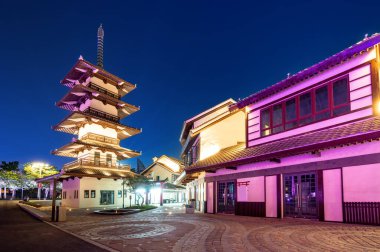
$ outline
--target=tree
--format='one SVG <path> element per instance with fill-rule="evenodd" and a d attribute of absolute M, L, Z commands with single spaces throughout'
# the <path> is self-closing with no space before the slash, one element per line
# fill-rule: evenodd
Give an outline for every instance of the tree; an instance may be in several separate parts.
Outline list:
<path fill-rule="evenodd" d="M 10 170 L 12 171 L 6 170 L 0 170 L 0 179 L 2 182 L 4 186 L 4 197 L 6 200 L 6 189 L 8 188 L 12 188 L 13 193 L 12 194 L 12 198 L 14 197 L 15 189 L 15 182 L 17 181 L 18 175 L 18 171 Z"/>
<path fill-rule="evenodd" d="M 33 179 L 41 178 L 47 176 L 53 175 L 58 173 L 59 171 L 55 168 L 57 167 L 48 164 L 32 162 L 33 163 L 26 163 L 24 166 L 24 173 L 28 176 Z M 38 187 L 38 199 L 42 198 L 41 197 L 41 187 Z M 45 191 L 50 188 L 48 188 L 44 187 Z"/>
<path fill-rule="evenodd" d="M 145 192 L 146 196 L 154 184 L 154 182 L 149 180 L 149 179 L 144 176 L 140 176 L 136 175 L 136 176 L 124 179 L 122 183 L 122 185 L 124 185 L 128 187 L 129 192 L 133 193 L 136 195 L 137 201 L 137 205 L 138 205 L 142 206 L 144 203 L 144 199 L 143 195 Z M 142 200 L 141 204 L 140 205 L 140 200 Z"/>
<path fill-rule="evenodd" d="M 24 166 L 24 173 L 29 176 L 33 179 L 41 178 L 47 176 L 53 175 L 58 173 L 59 172 L 56 167 L 48 164 L 38 163 L 26 163 Z"/>
<path fill-rule="evenodd" d="M 22 171 L 18 172 L 17 181 L 16 179 L 15 183 L 18 188 L 21 188 L 21 199 L 24 199 L 24 190 L 27 189 L 27 190 L 35 187 L 36 185 L 36 183 L 33 178 L 29 175 L 25 174 L 25 172 L 20 172 Z"/>
<path fill-rule="evenodd" d="M 0 165 L 0 169 L 4 171 L 18 171 L 19 169 L 19 163 L 18 161 L 14 161 L 10 162 L 2 161 Z"/>
<path fill-rule="evenodd" d="M 2 161 L 0 165 L 0 181 L 1 183 L 4 187 L 4 199 L 6 199 L 6 193 L 7 187 L 13 186 L 12 182 L 14 182 L 16 178 L 17 175 L 15 174 L 18 172 L 19 168 L 18 169 L 19 163 L 18 161 L 14 161 L 10 162 Z M 13 192 L 12 197 L 13 197 L 15 192 L 13 187 Z M 1 190 L 0 192 L 0 199 L 1 197 Z"/>

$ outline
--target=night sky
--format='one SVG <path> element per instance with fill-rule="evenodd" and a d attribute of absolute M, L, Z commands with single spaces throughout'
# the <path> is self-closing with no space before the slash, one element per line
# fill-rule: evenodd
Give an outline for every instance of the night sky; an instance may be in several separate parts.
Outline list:
<path fill-rule="evenodd" d="M 108 71 L 138 85 L 136 89 L 122 99 L 128 103 L 141 106 L 140 111 L 124 119 L 122 123 L 143 129 L 143 133 L 122 141 L 122 146 L 143 152 L 141 159 L 148 166 L 151 162 L 152 157 L 166 154 L 179 157 L 180 148 L 179 137 L 183 121 L 229 98 L 239 99 L 284 79 L 288 73 L 295 73 L 363 39 L 364 35 L 380 32 L 380 1 L 282 1 L 278 3 L 266 1 L 180 1 L 103 1 L 0 1 L 0 71 L 1 77 L 0 120 L 0 160 L 10 161 L 17 160 L 22 164 L 29 161 L 49 162 L 59 168 L 73 159 L 50 155 L 51 150 L 67 144 L 73 136 L 65 133 L 52 131 L 50 127 L 61 121 L 70 112 L 54 106 L 69 89 L 59 83 L 81 54 L 86 59 L 96 64 L 96 31 L 101 22 L 105 30 L 104 68 Z M 135 167 L 136 160 L 131 158 L 130 163 Z"/>

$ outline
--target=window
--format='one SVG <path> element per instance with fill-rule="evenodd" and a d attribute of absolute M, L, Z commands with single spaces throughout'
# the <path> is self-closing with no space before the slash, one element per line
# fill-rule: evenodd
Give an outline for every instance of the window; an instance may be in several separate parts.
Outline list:
<path fill-rule="evenodd" d="M 297 114 L 296 103 L 296 99 L 294 98 L 285 102 L 285 106 L 286 120 L 285 129 L 289 129 L 293 128 L 297 126 Z"/>
<path fill-rule="evenodd" d="M 156 176 L 156 181 L 160 181 L 160 176 Z"/>
<path fill-rule="evenodd" d="M 296 96 L 290 99 L 261 110 L 260 121 L 261 136 L 266 136 L 274 133 L 278 133 L 287 130 L 300 126 L 306 125 L 316 121 L 324 120 L 350 112 L 350 102 L 348 81 L 347 76 Z"/>
<path fill-rule="evenodd" d="M 106 161 L 107 167 L 111 167 L 112 165 L 112 154 L 107 154 L 106 157 Z"/>
<path fill-rule="evenodd" d="M 114 204 L 114 191 L 110 190 L 100 190 L 100 205 L 110 205 Z"/>
<path fill-rule="evenodd" d="M 62 198 L 65 199 L 66 199 L 66 191 L 63 191 L 63 193 Z"/>
<path fill-rule="evenodd" d="M 172 174 L 172 182 L 174 182 L 179 176 L 180 175 Z"/>
<path fill-rule="evenodd" d="M 267 110 L 262 111 L 260 119 L 261 121 L 261 132 L 263 136 L 266 136 L 271 134 L 271 116 L 270 109 L 265 109 Z"/>
<path fill-rule="evenodd" d="M 278 104 L 274 106 L 273 107 L 273 133 L 277 133 L 283 131 L 283 113 L 282 104 Z"/>
<path fill-rule="evenodd" d="M 84 198 L 89 198 L 89 190 L 84 190 Z"/>
<path fill-rule="evenodd" d="M 194 163 L 198 161 L 200 156 L 200 145 L 199 141 L 194 145 L 193 145 L 187 153 L 185 157 L 185 162 L 187 166 L 189 166 Z"/>
<path fill-rule="evenodd" d="M 299 125 L 301 126 L 309 123 L 313 121 L 312 112 L 312 96 L 310 92 L 308 93 L 307 93 L 300 95 L 299 102 Z"/>
<path fill-rule="evenodd" d="M 345 113 L 349 111 L 350 111 L 349 94 L 347 79 L 342 79 L 333 83 L 333 116 L 337 116 Z"/>
<path fill-rule="evenodd" d="M 118 198 L 122 198 L 122 190 L 118 190 Z"/>
<path fill-rule="evenodd" d="M 91 198 L 95 198 L 96 196 L 95 190 L 91 190 Z"/>
<path fill-rule="evenodd" d="M 74 199 L 78 199 L 79 194 L 78 191 L 79 190 L 74 190 Z"/>
<path fill-rule="evenodd" d="M 127 198 L 127 191 L 128 190 L 124 189 L 124 198 Z"/>
<path fill-rule="evenodd" d="M 94 165 L 96 166 L 100 166 L 100 152 L 95 152 L 94 155 Z"/>
<path fill-rule="evenodd" d="M 328 90 L 328 85 L 324 86 L 315 90 L 316 107 L 315 109 L 316 113 L 315 118 L 317 121 L 320 120 L 325 119 L 330 117 L 329 105 Z"/>

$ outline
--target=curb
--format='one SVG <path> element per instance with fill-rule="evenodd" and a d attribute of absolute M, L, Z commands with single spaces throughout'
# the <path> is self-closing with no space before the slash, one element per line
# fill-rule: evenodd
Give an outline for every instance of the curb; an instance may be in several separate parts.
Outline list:
<path fill-rule="evenodd" d="M 64 232 L 84 241 L 98 247 L 111 252 L 119 252 L 119 250 L 116 250 L 99 243 L 86 238 L 80 236 L 76 234 L 66 230 L 52 223 L 47 221 L 43 221 L 43 222 Z"/>
<path fill-rule="evenodd" d="M 42 212 L 32 207 L 21 203 L 17 203 L 17 204 L 21 209 L 29 214 L 33 217 L 41 221 L 45 221 L 49 220 L 49 216 Z"/>

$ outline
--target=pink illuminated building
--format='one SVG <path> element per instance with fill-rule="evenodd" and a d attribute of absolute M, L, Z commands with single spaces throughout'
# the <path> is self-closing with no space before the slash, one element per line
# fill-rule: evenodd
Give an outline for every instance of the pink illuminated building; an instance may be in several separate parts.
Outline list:
<path fill-rule="evenodd" d="M 238 215 L 281 218 L 286 217 L 297 217 L 349 223 L 380 224 L 380 91 L 379 82 L 380 52 L 380 34 L 375 34 L 328 58 L 238 102 L 231 100 L 202 113 L 186 121 L 181 134 L 182 156 L 187 162 L 186 175 L 183 181 L 187 184 L 189 197 L 197 202 L 197 209 L 206 213 L 232 213 Z"/>

